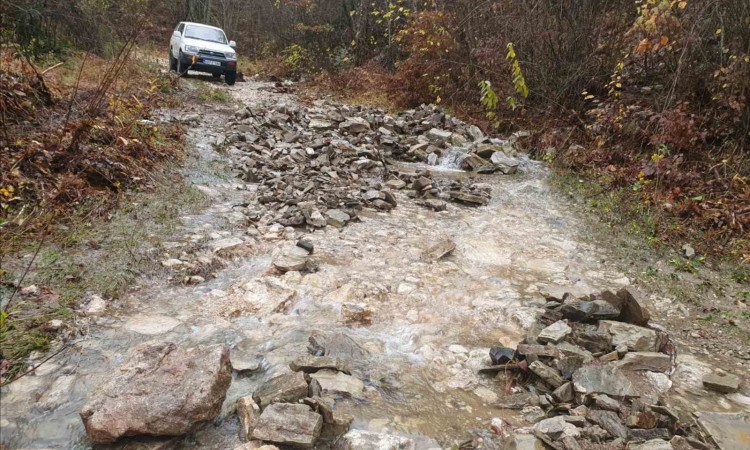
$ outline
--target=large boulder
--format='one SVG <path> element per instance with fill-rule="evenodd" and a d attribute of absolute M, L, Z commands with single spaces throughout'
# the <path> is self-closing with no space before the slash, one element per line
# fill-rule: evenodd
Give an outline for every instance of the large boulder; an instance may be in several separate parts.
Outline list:
<path fill-rule="evenodd" d="M 219 413 L 231 380 L 231 367 L 228 348 L 221 346 L 182 348 L 171 342 L 152 342 L 139 345 L 130 351 L 122 365 L 93 394 L 80 412 L 89 440 L 94 443 L 109 443 L 125 436 L 149 435 L 154 436 L 177 436 L 187 433 L 198 423 L 214 419 Z"/>

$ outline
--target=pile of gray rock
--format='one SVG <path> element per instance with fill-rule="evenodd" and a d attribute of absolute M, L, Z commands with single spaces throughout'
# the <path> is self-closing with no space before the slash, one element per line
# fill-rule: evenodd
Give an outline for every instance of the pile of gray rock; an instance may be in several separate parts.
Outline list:
<path fill-rule="evenodd" d="M 265 382 L 252 394 L 239 399 L 236 406 L 240 424 L 240 439 L 248 442 L 235 450 L 262 448 L 267 445 L 278 445 L 284 448 L 314 448 L 321 442 L 330 443 L 335 441 L 335 448 L 341 450 L 414 449 L 414 443 L 411 439 L 380 433 L 374 433 L 358 430 L 348 430 L 354 418 L 339 407 L 341 401 L 363 401 L 365 394 L 365 383 L 353 374 L 346 360 L 333 355 L 351 355 L 363 351 L 354 342 L 342 335 L 334 335 L 327 338 L 311 337 L 310 354 L 302 355 L 288 365 L 292 372 L 279 375 Z"/>
<path fill-rule="evenodd" d="M 615 293 L 609 291 L 579 299 L 568 293 L 562 295 L 548 294 L 546 307 L 535 326 L 530 329 L 524 342 L 515 348 L 495 347 L 489 352 L 494 366 L 481 371 L 487 373 L 512 370 L 517 373 L 525 390 L 505 399 L 502 406 L 519 409 L 524 420 L 535 425 L 524 430 L 551 447 L 560 450 L 589 449 L 593 445 L 605 445 L 609 448 L 648 449 L 696 449 L 709 448 L 677 415 L 660 401 L 671 386 L 669 375 L 674 366 L 673 346 L 666 334 L 648 327 L 649 313 L 626 289 Z"/>
<path fill-rule="evenodd" d="M 80 413 L 90 442 L 94 444 L 112 443 L 126 437 L 151 437 L 165 440 L 154 440 L 155 448 L 177 443 L 180 437 L 219 416 L 232 378 L 232 370 L 254 369 L 232 351 L 231 362 L 229 349 L 220 345 L 204 347 L 180 347 L 172 342 L 154 342 L 140 344 L 131 350 L 120 367 L 93 393 Z M 388 434 L 348 429 L 354 418 L 343 410 L 342 403 L 365 401 L 365 384 L 350 368 L 350 363 L 369 361 L 367 351 L 346 335 L 335 333 L 327 335 L 312 335 L 308 352 L 289 363 L 289 371 L 265 381 L 253 392 L 236 400 L 236 410 L 240 425 L 239 437 L 244 443 L 235 450 L 293 448 L 316 448 L 319 444 L 339 450 L 414 450 L 415 444 L 411 439 Z"/>
<path fill-rule="evenodd" d="M 442 164 L 478 173 L 515 174 L 520 164 L 515 143 L 528 134 L 518 133 L 508 140 L 489 139 L 477 128 L 447 115 L 435 106 L 427 106 L 404 112 L 395 117 L 376 109 L 316 102 L 311 108 L 296 104 L 280 105 L 271 110 L 243 108 L 237 112 L 219 143 L 232 158 L 239 178 L 258 185 L 256 201 L 244 207 L 250 220 L 277 223 L 286 226 L 341 227 L 357 217 L 359 211 L 364 207 L 387 211 L 397 206 L 395 191 L 405 189 L 411 196 L 424 200 L 425 207 L 442 210 L 444 201 L 452 201 L 475 206 L 487 204 L 490 196 L 490 190 L 467 179 L 436 183 L 429 171 L 404 171 L 396 167 L 399 161 L 416 161 L 435 165 Z"/>

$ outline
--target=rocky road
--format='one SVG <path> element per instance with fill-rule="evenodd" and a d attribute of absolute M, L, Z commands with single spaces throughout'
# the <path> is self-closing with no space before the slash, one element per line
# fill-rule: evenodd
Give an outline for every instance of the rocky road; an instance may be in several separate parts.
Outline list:
<path fill-rule="evenodd" d="M 397 114 L 322 100 L 307 102 L 269 83 L 245 82 L 228 89 L 237 104 L 231 109 L 202 106 L 167 113 L 161 120 L 179 120 L 187 125 L 192 156 L 183 169 L 186 179 L 211 200 L 206 210 L 184 217 L 173 241 L 165 241 L 148 256 L 160 260 L 164 270 L 145 279 L 115 303 L 92 295 L 81 304 L 76 323 L 87 332 L 77 344 L 3 390 L 2 441 L 8 448 L 194 448 L 217 449 L 329 448 L 346 449 L 606 449 L 740 449 L 750 445 L 749 385 L 683 350 L 663 322 L 671 305 L 654 301 L 612 263 L 611 249 L 591 243 L 586 222 L 549 186 L 546 168 L 524 156 L 525 132 L 497 140 L 430 105 Z"/>

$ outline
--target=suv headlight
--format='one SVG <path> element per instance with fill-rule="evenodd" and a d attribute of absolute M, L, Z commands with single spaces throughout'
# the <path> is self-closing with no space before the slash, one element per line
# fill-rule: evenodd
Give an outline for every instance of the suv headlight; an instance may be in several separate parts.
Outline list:
<path fill-rule="evenodd" d="M 236 59 L 236 53 L 232 52 L 226 52 L 225 55 L 226 58 L 232 60 Z"/>
<path fill-rule="evenodd" d="M 185 48 L 185 52 L 188 53 L 193 53 L 197 54 L 199 51 L 198 47 L 189 45 L 186 45 Z"/>

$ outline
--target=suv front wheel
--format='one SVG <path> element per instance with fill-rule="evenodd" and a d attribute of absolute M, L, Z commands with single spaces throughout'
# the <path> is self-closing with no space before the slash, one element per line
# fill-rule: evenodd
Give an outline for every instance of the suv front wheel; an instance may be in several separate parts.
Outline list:
<path fill-rule="evenodd" d="M 187 74 L 187 70 L 189 69 L 189 66 L 185 67 L 186 66 L 183 62 L 183 54 L 181 50 L 180 49 L 179 54 L 176 63 L 176 70 L 179 76 L 182 76 Z"/>
<path fill-rule="evenodd" d="M 169 55 L 169 70 L 172 71 L 176 71 L 177 69 L 177 64 L 176 60 L 172 54 L 172 52 L 170 48 Z"/>
<path fill-rule="evenodd" d="M 225 75 L 224 73 L 226 83 L 231 86 L 235 84 L 236 80 L 237 72 L 235 71 L 231 71 L 233 72 L 225 72 Z"/>

